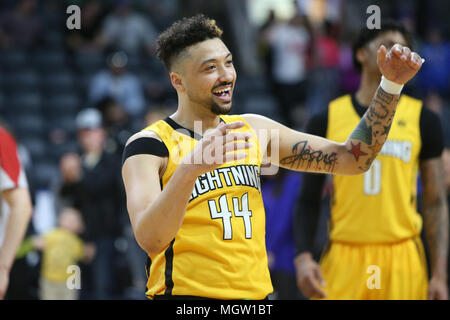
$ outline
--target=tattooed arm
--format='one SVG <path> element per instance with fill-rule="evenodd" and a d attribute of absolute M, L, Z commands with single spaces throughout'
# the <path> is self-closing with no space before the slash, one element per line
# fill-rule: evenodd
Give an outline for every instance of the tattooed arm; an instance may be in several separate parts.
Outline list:
<path fill-rule="evenodd" d="M 381 149 L 387 137 L 399 98 L 399 94 L 390 94 L 380 86 L 377 90 L 367 111 L 345 143 L 339 143 L 315 136 L 295 131 L 265 117 L 254 115 L 244 115 L 244 117 L 256 131 L 262 143 L 261 149 L 270 163 L 292 170 L 345 175 L 361 174 L 369 169 L 371 164 Z M 422 60 L 417 53 L 411 52 L 409 48 L 396 44 L 388 51 L 382 45 L 378 51 L 377 61 L 380 71 L 390 84 L 394 83 L 399 86 L 404 84 L 414 76 L 422 65 Z M 267 142 L 261 138 L 268 136 Z"/>
<path fill-rule="evenodd" d="M 440 157 L 424 160 L 420 164 L 421 177 L 423 188 L 424 209 L 423 207 L 424 228 L 430 254 L 430 270 L 431 278 L 428 291 L 428 299 L 448 299 L 447 282 L 447 266 L 448 244 L 448 230 L 449 226 L 447 201 L 445 191 L 442 159 Z"/>

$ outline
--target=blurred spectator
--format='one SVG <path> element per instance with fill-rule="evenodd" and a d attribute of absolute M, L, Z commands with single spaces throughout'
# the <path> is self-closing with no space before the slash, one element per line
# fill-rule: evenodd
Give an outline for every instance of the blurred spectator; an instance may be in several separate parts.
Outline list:
<path fill-rule="evenodd" d="M 78 300 L 79 288 L 68 288 L 67 284 L 67 280 L 71 273 L 69 267 L 77 265 L 80 260 L 90 261 L 95 253 L 95 247 L 92 245 L 85 245 L 78 235 L 83 231 L 84 226 L 80 211 L 67 207 L 62 210 L 58 220 L 58 227 L 48 232 L 43 236 L 37 236 L 32 239 L 34 248 L 43 251 L 43 259 L 41 267 L 40 292 L 40 300 Z"/>
<path fill-rule="evenodd" d="M 310 92 L 308 99 L 308 103 L 309 113 L 312 114 L 320 111 L 326 108 L 328 102 L 337 96 L 339 90 L 335 83 L 339 83 L 339 47 L 337 41 L 337 26 L 326 20 L 322 25 L 318 27 L 317 36 L 315 36 L 313 52 L 314 62 L 310 86 Z"/>
<path fill-rule="evenodd" d="M 163 30 L 166 28 L 175 20 L 178 9 L 179 4 L 179 0 L 167 0 L 163 1 L 157 0 L 138 0 L 138 2 L 142 3 L 142 7 L 147 11 L 154 26 L 159 30 Z"/>
<path fill-rule="evenodd" d="M 356 92 L 359 86 L 360 80 L 360 74 L 355 70 L 353 62 L 353 56 L 351 44 L 349 42 L 345 42 L 340 44 L 339 63 L 339 84 L 337 85 L 342 93 L 347 92 Z"/>
<path fill-rule="evenodd" d="M 272 8 L 269 12 L 266 20 L 260 28 L 259 31 L 258 52 L 263 61 L 265 68 L 265 75 L 267 78 L 271 78 L 273 58 L 272 46 L 268 43 L 264 37 L 268 30 L 270 30 L 276 23 L 276 17 L 275 12 Z"/>
<path fill-rule="evenodd" d="M 9 281 L 10 271 L 13 265 L 16 253 L 21 243 L 29 222 L 32 210 L 32 206 L 25 174 L 17 154 L 17 146 L 13 137 L 0 126 L 0 300 L 2 300 L 8 287 Z"/>
<path fill-rule="evenodd" d="M 113 12 L 106 16 L 102 29 L 102 35 L 107 46 L 119 50 L 123 50 L 129 54 L 138 55 L 142 52 L 146 53 L 148 55 L 154 55 L 155 43 L 157 36 L 157 32 L 149 20 L 149 19 L 136 12 L 133 8 L 130 0 L 115 0 L 116 6 Z"/>
<path fill-rule="evenodd" d="M 87 242 L 92 242 L 96 248 L 96 254 L 92 262 L 89 266 L 92 283 L 93 299 L 106 299 L 111 298 L 115 276 L 113 267 L 115 256 L 114 240 L 122 233 L 121 225 L 125 216 L 124 195 L 120 172 L 120 158 L 115 154 L 105 152 L 104 145 L 106 137 L 105 131 L 102 127 L 102 118 L 100 112 L 95 109 L 87 109 L 82 111 L 77 115 L 76 122 L 78 133 L 78 139 L 82 150 L 81 157 L 76 154 L 66 154 L 61 158 L 60 167 L 63 180 L 59 193 L 62 204 L 72 206 L 81 211 L 86 228 L 83 237 Z"/>
<path fill-rule="evenodd" d="M 306 17 L 297 15 L 288 22 L 280 22 L 275 24 L 271 27 L 263 34 L 263 38 L 271 48 L 272 54 L 272 68 L 270 71 L 271 81 L 273 85 L 274 92 L 280 103 L 285 124 L 292 127 L 295 123 L 293 122 L 291 112 L 297 104 L 303 104 L 306 97 L 306 79 L 307 73 L 308 55 L 311 45 L 311 35 L 308 26 Z"/>
<path fill-rule="evenodd" d="M 421 86 L 424 92 L 435 91 L 450 98 L 449 92 L 450 84 L 450 43 L 442 38 L 441 32 L 437 29 L 431 29 L 423 46 L 421 51 L 421 55 L 426 61 L 418 74 Z"/>
<path fill-rule="evenodd" d="M 17 2 L 12 10 L 7 10 L 0 15 L 0 47 L 5 48 L 15 48 L 30 49 L 37 43 L 43 28 L 43 21 L 37 13 L 36 10 L 36 0 L 19 0 Z"/>
<path fill-rule="evenodd" d="M 80 50 L 100 50 L 103 46 L 103 42 L 101 36 L 101 26 L 104 16 L 104 9 L 102 1 L 89 0 L 84 2 L 81 8 L 81 29 L 67 30 L 67 38 L 66 36 L 67 45 L 70 49 L 75 51 Z"/>
<path fill-rule="evenodd" d="M 104 128 L 107 134 L 107 138 L 105 146 L 106 150 L 111 153 L 115 153 L 121 156 L 123 152 L 123 149 L 128 139 L 133 133 L 132 126 L 129 115 L 125 112 L 124 108 L 113 99 L 114 98 L 106 97 L 99 101 L 96 107 L 102 114 L 104 124 Z"/>
<path fill-rule="evenodd" d="M 101 71 L 93 77 L 89 92 L 89 99 L 92 104 L 96 104 L 102 99 L 106 97 L 111 97 L 124 107 L 125 111 L 134 118 L 136 118 L 141 115 L 144 110 L 145 104 L 145 100 L 142 86 L 138 78 L 134 75 L 127 71 L 128 55 L 123 52 L 115 52 L 109 56 L 107 61 L 109 69 Z"/>
<path fill-rule="evenodd" d="M 262 192 L 266 214 L 266 243 L 269 260 L 269 267 L 274 288 L 275 299 L 285 300 L 286 299 L 298 299 L 302 297 L 296 285 L 294 258 L 293 218 L 294 209 L 298 200 L 300 190 L 301 174 L 281 169 L 276 176 L 267 176 L 262 186 Z"/>

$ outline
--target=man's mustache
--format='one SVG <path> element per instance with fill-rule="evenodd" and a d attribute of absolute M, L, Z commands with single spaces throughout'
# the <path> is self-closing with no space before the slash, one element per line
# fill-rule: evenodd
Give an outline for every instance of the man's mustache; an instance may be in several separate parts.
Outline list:
<path fill-rule="evenodd" d="M 217 85 L 214 87 L 213 86 L 213 90 L 217 88 L 230 85 L 231 86 L 234 84 L 231 82 L 224 82 L 226 83 L 221 83 Z"/>

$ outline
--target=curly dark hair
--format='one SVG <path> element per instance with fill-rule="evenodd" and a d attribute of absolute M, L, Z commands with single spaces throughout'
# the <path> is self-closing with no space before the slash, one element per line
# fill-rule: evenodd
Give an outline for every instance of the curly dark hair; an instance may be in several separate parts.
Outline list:
<path fill-rule="evenodd" d="M 185 48 L 208 39 L 221 38 L 222 31 L 216 24 L 215 20 L 209 18 L 202 14 L 199 14 L 194 16 L 182 19 L 175 22 L 158 37 L 157 42 L 157 57 L 165 64 L 166 68 L 170 71 L 175 59 Z"/>
<path fill-rule="evenodd" d="M 387 20 L 383 22 L 380 29 L 369 29 L 366 27 L 362 28 L 352 47 L 353 57 L 353 61 L 355 69 L 359 72 L 361 72 L 362 68 L 356 57 L 356 52 L 370 42 L 386 32 L 391 31 L 397 31 L 401 33 L 405 39 L 408 47 L 412 50 L 412 39 L 410 34 L 403 25 L 393 20 Z"/>

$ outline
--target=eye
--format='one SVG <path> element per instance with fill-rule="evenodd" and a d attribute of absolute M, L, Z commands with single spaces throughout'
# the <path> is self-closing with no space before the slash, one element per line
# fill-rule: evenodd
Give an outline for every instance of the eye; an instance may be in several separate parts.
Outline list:
<path fill-rule="evenodd" d="M 210 71 L 215 69 L 215 65 L 209 65 L 211 66 L 207 66 L 205 70 Z"/>
<path fill-rule="evenodd" d="M 226 60 L 226 64 L 230 64 L 228 65 L 233 64 L 233 61 L 232 60 L 228 60 L 227 62 Z"/>

